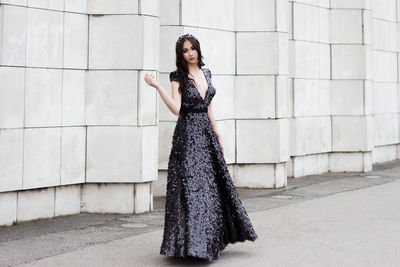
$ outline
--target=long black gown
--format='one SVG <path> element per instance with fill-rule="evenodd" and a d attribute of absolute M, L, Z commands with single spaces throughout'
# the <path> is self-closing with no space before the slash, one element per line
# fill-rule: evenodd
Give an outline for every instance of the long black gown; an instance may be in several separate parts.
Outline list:
<path fill-rule="evenodd" d="M 181 107 L 173 135 L 172 146 L 168 162 L 167 185 L 163 239 L 160 250 L 160 254 L 179 257 L 189 256 L 206 259 L 210 261 L 217 259 L 221 252 L 229 243 L 242 242 L 246 240 L 254 241 L 257 237 L 249 218 L 233 184 L 216 134 L 213 129 L 207 112 L 209 104 L 216 93 L 215 89 L 212 84 L 212 78 L 210 70 L 206 68 L 202 68 L 208 84 L 208 88 L 204 100 L 190 79 L 186 95 L 182 96 Z M 170 80 L 179 81 L 177 72 L 170 72 Z"/>

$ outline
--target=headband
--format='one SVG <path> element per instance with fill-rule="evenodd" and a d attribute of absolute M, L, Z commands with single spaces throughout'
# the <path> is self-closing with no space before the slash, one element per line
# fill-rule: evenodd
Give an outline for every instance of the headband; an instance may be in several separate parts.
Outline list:
<path fill-rule="evenodd" d="M 197 41 L 198 43 L 198 39 L 194 36 L 188 33 L 186 34 L 185 34 L 179 37 L 176 43 L 176 47 L 178 47 L 178 46 L 183 40 L 187 40 L 185 39 L 191 38 Z"/>

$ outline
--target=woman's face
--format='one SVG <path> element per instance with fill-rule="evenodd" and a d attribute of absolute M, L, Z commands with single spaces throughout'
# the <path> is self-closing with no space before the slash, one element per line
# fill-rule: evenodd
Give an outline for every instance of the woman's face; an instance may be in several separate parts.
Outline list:
<path fill-rule="evenodd" d="M 197 63 L 198 56 L 198 52 L 197 51 L 189 40 L 185 40 L 185 41 L 183 44 L 183 56 L 185 60 L 186 60 L 188 64 L 191 63 Z"/>

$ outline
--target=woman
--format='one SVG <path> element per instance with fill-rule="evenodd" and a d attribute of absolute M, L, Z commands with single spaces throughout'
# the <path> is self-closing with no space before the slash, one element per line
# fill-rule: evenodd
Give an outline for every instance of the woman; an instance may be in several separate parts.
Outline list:
<path fill-rule="evenodd" d="M 172 146 L 168 164 L 167 186 L 163 240 L 160 249 L 160 254 L 179 257 L 193 257 L 205 259 L 211 261 L 217 258 L 228 243 L 242 242 L 246 240 L 254 241 L 257 237 L 252 225 L 233 184 L 223 154 L 223 143 L 212 112 L 212 99 L 217 92 L 212 84 L 212 76 L 210 70 L 202 67 L 204 64 L 199 42 L 192 34 L 185 34 L 176 41 L 176 63 L 177 69 L 169 74 L 172 87 L 172 99 L 154 78 L 153 74 L 146 73 L 144 79 L 151 86 L 155 87 L 170 111 L 178 117 L 172 140 Z"/>

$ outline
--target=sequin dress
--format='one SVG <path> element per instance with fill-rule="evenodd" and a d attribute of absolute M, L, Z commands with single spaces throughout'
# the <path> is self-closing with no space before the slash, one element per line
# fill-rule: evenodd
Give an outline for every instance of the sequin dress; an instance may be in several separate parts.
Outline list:
<path fill-rule="evenodd" d="M 221 252 L 229 243 L 242 242 L 246 240 L 254 241 L 257 237 L 249 218 L 233 184 L 216 134 L 213 129 L 207 112 L 209 103 L 217 92 L 212 84 L 212 76 L 210 70 L 206 68 L 202 68 L 208 84 L 204 100 L 190 79 L 187 94 L 182 96 L 180 111 L 173 134 L 172 145 L 168 163 L 167 185 L 163 239 L 160 250 L 160 254 L 179 257 L 185 257 L 190 256 L 211 261 L 218 258 Z M 170 81 L 179 81 L 177 72 L 170 72 Z"/>

